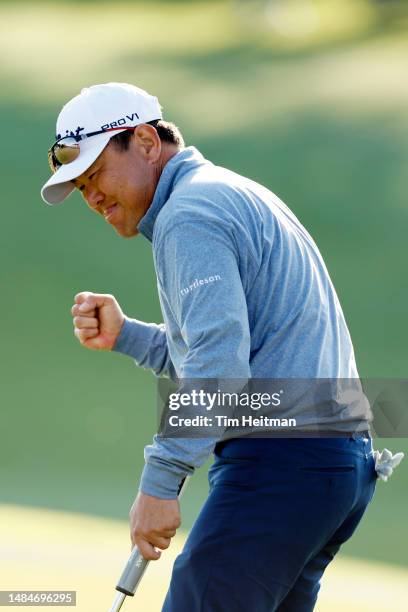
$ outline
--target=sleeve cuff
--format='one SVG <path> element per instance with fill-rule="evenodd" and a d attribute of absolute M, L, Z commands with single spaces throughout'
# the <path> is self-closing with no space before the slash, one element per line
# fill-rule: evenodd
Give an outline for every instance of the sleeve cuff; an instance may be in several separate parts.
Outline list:
<path fill-rule="evenodd" d="M 152 325 L 134 319 L 130 319 L 126 317 L 118 337 L 112 351 L 120 353 L 137 359 L 139 357 L 139 353 L 144 353 L 146 349 L 146 345 L 150 344 L 151 338 L 153 332 Z"/>
<path fill-rule="evenodd" d="M 155 463 L 146 463 L 142 473 L 139 490 L 143 493 L 163 499 L 176 499 L 178 496 L 178 492 L 182 481 L 188 474 L 175 465 L 160 461 L 159 466 Z"/>

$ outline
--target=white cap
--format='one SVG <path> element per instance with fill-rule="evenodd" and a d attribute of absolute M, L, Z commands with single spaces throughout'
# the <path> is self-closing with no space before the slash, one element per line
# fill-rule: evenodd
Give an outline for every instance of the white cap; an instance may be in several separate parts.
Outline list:
<path fill-rule="evenodd" d="M 157 98 L 136 86 L 124 83 L 106 83 L 82 89 L 81 93 L 69 101 L 62 109 L 58 117 L 56 127 L 57 139 L 64 136 L 88 133 L 114 127 L 130 127 L 162 118 L 161 108 Z M 80 141 L 80 154 L 73 162 L 60 166 L 43 187 L 41 191 L 41 196 L 46 203 L 52 205 L 61 203 L 75 188 L 71 181 L 79 176 L 92 165 L 108 143 L 111 137 L 119 133 L 119 130 L 95 135 Z"/>

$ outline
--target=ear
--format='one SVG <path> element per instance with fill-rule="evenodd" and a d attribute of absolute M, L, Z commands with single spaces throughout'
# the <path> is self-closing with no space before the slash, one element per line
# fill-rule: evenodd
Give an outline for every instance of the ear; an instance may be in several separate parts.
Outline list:
<path fill-rule="evenodd" d="M 160 157 L 161 151 L 161 141 L 155 128 L 148 124 L 141 124 L 135 128 L 133 141 L 135 146 L 139 149 L 139 151 L 148 163 L 156 163 Z"/>

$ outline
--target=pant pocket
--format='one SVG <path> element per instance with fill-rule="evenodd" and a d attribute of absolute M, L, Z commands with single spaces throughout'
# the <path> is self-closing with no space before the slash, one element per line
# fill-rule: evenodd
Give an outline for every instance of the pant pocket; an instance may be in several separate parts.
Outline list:
<path fill-rule="evenodd" d="M 339 473 L 350 472 L 355 471 L 355 466 L 351 464 L 349 465 L 327 466 L 301 466 L 300 469 L 303 472 L 325 474 L 334 474 Z"/>

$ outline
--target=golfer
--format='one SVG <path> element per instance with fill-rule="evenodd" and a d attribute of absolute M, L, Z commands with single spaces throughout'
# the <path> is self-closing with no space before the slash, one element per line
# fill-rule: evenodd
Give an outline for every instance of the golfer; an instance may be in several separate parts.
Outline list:
<path fill-rule="evenodd" d="M 152 245 L 164 324 L 147 323 L 125 316 L 114 296 L 85 291 L 77 294 L 72 309 L 76 337 L 85 348 L 122 352 L 159 377 L 184 381 L 201 379 L 244 380 L 358 380 L 352 343 L 335 290 L 316 244 L 294 214 L 269 189 L 210 162 L 195 147 L 186 147 L 178 127 L 163 120 L 159 100 L 131 84 L 109 83 L 86 88 L 63 107 L 57 121 L 57 137 L 48 154 L 53 174 L 42 189 L 42 197 L 49 205 L 59 204 L 77 188 L 89 207 L 125 239 L 142 234 Z M 176 437 L 157 435 L 145 451 L 145 465 L 138 494 L 130 512 L 131 538 L 146 559 L 155 560 L 168 547 L 181 522 L 177 493 L 181 482 L 214 453 L 215 459 L 209 473 L 210 493 L 175 565 L 163 610 L 167 612 L 309 612 L 315 608 L 321 577 L 342 544 L 352 536 L 374 494 L 376 475 L 370 428 L 371 412 L 364 402 L 350 403 L 336 399 L 328 406 L 324 404 L 282 407 L 282 415 L 295 414 L 300 424 L 299 431 L 318 431 L 325 435 L 301 436 L 262 436 L 242 433 L 215 437 Z M 246 130 L 240 137 L 244 151 L 255 136 Z M 134 275 L 128 278 L 136 290 Z"/>

